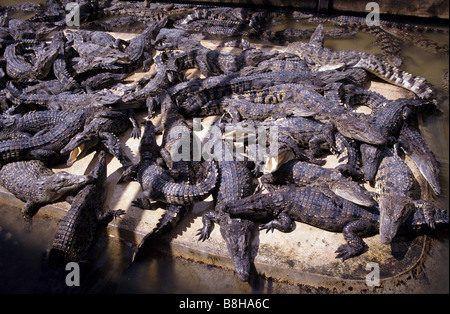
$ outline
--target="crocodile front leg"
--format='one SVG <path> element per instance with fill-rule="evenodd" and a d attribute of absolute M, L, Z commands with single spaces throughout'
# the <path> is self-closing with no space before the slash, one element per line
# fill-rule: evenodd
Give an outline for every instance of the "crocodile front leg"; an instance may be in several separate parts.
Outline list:
<path fill-rule="evenodd" d="M 202 228 L 198 230 L 197 236 L 199 236 L 199 241 L 204 241 L 209 238 L 214 226 L 214 224 L 217 220 L 216 213 L 213 209 L 209 211 L 205 212 L 202 217 L 203 226 Z"/>
<path fill-rule="evenodd" d="M 342 262 L 351 257 L 357 256 L 363 253 L 367 247 L 367 246 L 360 236 L 369 233 L 374 229 L 374 226 L 370 221 L 357 220 L 349 223 L 345 226 L 342 232 L 347 243 L 339 246 L 335 253 L 338 253 L 335 258 L 342 258 Z"/>
<path fill-rule="evenodd" d="M 294 224 L 292 220 L 287 213 L 280 213 L 277 219 L 272 220 L 267 223 L 263 224 L 260 225 L 259 229 L 262 230 L 266 229 L 266 232 L 273 231 L 275 229 L 285 233 L 291 232 L 294 228 Z"/>

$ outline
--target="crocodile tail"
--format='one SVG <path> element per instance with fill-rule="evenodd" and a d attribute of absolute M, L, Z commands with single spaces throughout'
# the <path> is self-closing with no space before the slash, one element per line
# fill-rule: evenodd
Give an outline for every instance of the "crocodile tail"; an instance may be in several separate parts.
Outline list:
<path fill-rule="evenodd" d="M 162 236 L 167 233 L 175 227 L 181 219 L 187 212 L 187 208 L 184 206 L 171 204 L 167 204 L 166 208 L 166 212 L 162 215 L 157 224 L 155 228 L 149 233 L 145 236 L 135 249 L 132 255 L 131 262 L 138 260 L 151 248 L 154 240 L 158 240 Z"/>
<path fill-rule="evenodd" d="M 215 187 L 217 182 L 218 176 L 218 169 L 216 163 L 211 163 L 207 169 L 207 173 L 205 179 L 198 183 L 194 185 L 179 183 L 168 182 L 164 187 L 162 192 L 167 203 L 179 205 L 187 205 L 192 204 L 196 202 L 202 201 L 208 197 Z"/>
<path fill-rule="evenodd" d="M 415 76 L 392 65 L 373 55 L 367 53 L 362 57 L 359 60 L 354 66 L 362 68 L 387 81 L 395 85 L 402 87 L 415 93 L 419 98 L 433 100 L 434 98 L 434 93 L 432 88 L 425 78 L 419 76 Z"/>

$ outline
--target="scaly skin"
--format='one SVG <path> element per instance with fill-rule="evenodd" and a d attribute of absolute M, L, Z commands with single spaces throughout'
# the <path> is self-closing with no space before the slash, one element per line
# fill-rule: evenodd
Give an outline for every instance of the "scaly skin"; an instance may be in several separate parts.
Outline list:
<path fill-rule="evenodd" d="M 254 184 L 252 176 L 250 172 L 243 164 L 238 161 L 224 161 L 219 163 L 219 176 L 218 188 L 214 198 L 216 202 L 215 210 L 205 212 L 202 218 L 203 223 L 203 227 L 198 233 L 200 241 L 208 238 L 212 230 L 214 223 L 218 223 L 220 227 L 220 231 L 222 236 L 225 241 L 239 279 L 243 281 L 249 281 L 251 262 L 251 239 L 255 226 L 254 222 L 246 219 L 234 218 L 230 218 L 229 214 L 223 211 L 224 206 L 249 195 L 253 192 Z"/>
<path fill-rule="evenodd" d="M 294 226 L 293 221 L 305 223 L 324 230 L 335 232 L 342 232 L 347 243 L 338 247 L 336 259 L 341 257 L 343 261 L 349 258 L 362 254 L 367 247 L 361 237 L 376 234 L 378 230 L 380 217 L 375 208 L 367 209 L 342 199 L 331 199 L 313 187 L 305 187 L 285 186 L 273 192 L 262 194 L 256 194 L 228 204 L 224 209 L 232 217 L 238 217 L 267 223 L 260 225 L 261 230 L 266 229 L 267 231 L 276 229 L 282 232 L 291 232 Z M 420 201 L 415 204 L 416 208 L 415 212 L 407 217 L 401 226 L 401 233 L 421 232 L 440 227 L 448 228 L 449 218 L 448 212 L 435 208 L 432 203 L 425 201 Z"/>
<path fill-rule="evenodd" d="M 23 160 L 36 159 L 46 161 L 54 161 L 59 158 L 61 149 L 67 144 L 72 137 L 83 129 L 87 114 L 84 110 L 80 110 L 75 113 L 69 115 L 59 123 L 50 131 L 43 134 L 32 137 L 26 138 L 5 140 L 0 142 L 0 164 L 4 164 L 10 162 Z"/>
<path fill-rule="evenodd" d="M 297 42 L 288 45 L 286 51 L 297 55 L 310 64 L 318 68 L 324 69 L 352 68 L 361 68 L 372 73 L 384 80 L 395 85 L 405 88 L 413 92 L 420 98 L 434 100 L 434 93 L 432 88 L 425 78 L 419 76 L 415 76 L 409 73 L 389 64 L 381 59 L 372 54 L 358 51 L 333 51 L 327 48 L 305 43 Z M 315 31 L 323 32 L 323 26 L 319 26 Z"/>
<path fill-rule="evenodd" d="M 94 182 L 87 185 L 72 199 L 70 209 L 60 222 L 49 254 L 49 266 L 56 267 L 62 266 L 71 261 L 77 261 L 91 246 L 94 240 L 98 226 L 107 224 L 114 219 L 125 213 L 123 210 L 113 210 L 103 211 L 103 207 L 106 194 L 105 184 L 107 175 L 105 154 L 102 150 L 99 154 L 97 163 L 88 176 L 94 177 Z"/>
<path fill-rule="evenodd" d="M 89 175 L 74 175 L 63 171 L 55 173 L 45 165 L 42 161 L 35 160 L 11 162 L 4 165 L 0 170 L 0 184 L 15 196 L 26 203 L 22 210 L 22 214 L 28 225 L 30 225 L 32 216 L 34 216 L 42 206 L 56 202 L 64 196 L 77 191 L 87 184 L 93 181 L 93 177 Z"/>

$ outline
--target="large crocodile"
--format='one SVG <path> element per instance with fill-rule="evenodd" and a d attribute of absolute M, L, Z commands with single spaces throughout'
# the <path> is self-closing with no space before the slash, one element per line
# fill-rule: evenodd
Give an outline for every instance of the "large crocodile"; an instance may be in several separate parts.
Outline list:
<path fill-rule="evenodd" d="M 369 193 L 355 182 L 343 176 L 338 170 L 330 168 L 326 168 L 309 163 L 295 160 L 292 160 L 283 165 L 274 173 L 266 174 L 261 177 L 261 181 L 266 187 L 275 184 L 282 184 L 293 183 L 302 186 L 315 186 L 321 189 L 321 191 L 331 197 L 334 195 L 328 193 L 328 189 L 337 195 L 343 198 L 362 206 L 370 207 L 375 205 L 374 201 L 369 195 Z"/>
<path fill-rule="evenodd" d="M 414 176 L 412 172 L 405 162 L 399 157 L 397 148 L 392 149 L 386 148 L 384 157 L 381 162 L 375 178 L 375 185 L 377 193 L 379 194 L 378 201 L 380 209 L 380 223 L 379 230 L 381 243 L 390 243 L 397 233 L 399 227 L 411 213 L 414 208 L 415 199 L 417 199 L 415 185 L 416 185 Z"/>
<path fill-rule="evenodd" d="M 285 186 L 271 193 L 256 194 L 226 205 L 224 210 L 232 217 L 238 217 L 262 221 L 268 221 L 260 226 L 260 229 L 272 230 L 276 229 L 283 232 L 291 232 L 294 226 L 293 221 L 305 223 L 331 232 L 342 232 L 347 243 L 338 247 L 336 258 L 347 259 L 361 254 L 366 250 L 367 246 L 361 237 L 377 233 L 380 217 L 375 208 L 369 209 L 354 204 L 343 199 L 339 202 L 334 201 L 322 193 L 316 187 L 301 187 Z M 422 201 L 417 204 L 417 210 L 405 220 L 406 229 L 415 229 L 430 230 L 429 226 L 437 227 L 442 226 L 448 226 L 449 220 L 448 212 L 435 208 L 430 202 Z"/>
<path fill-rule="evenodd" d="M 70 153 L 67 163 L 70 166 L 78 159 L 82 157 L 93 147 L 99 144 L 107 151 L 114 156 L 120 161 L 124 168 L 131 166 L 131 161 L 123 151 L 123 149 L 116 135 L 124 132 L 129 128 L 130 122 L 126 113 L 118 111 L 102 111 L 96 113 L 93 119 L 86 125 L 82 131 L 72 137 L 68 143 L 61 149 L 60 153 L 63 155 Z"/>
<path fill-rule="evenodd" d="M 85 185 L 93 181 L 93 177 L 89 175 L 76 175 L 63 171 L 55 173 L 45 165 L 42 161 L 36 160 L 22 161 L 10 162 L 4 165 L 0 170 L 0 184 L 20 200 L 26 202 L 22 210 L 22 214 L 29 228 L 30 227 L 31 217 L 35 215 L 42 206 L 56 202 L 64 196 L 79 190 Z"/>
<path fill-rule="evenodd" d="M 37 134 L 36 136 L 17 139 L 11 139 L 0 142 L 0 164 L 4 164 L 8 162 L 14 161 L 34 159 L 51 162 L 54 162 L 60 158 L 60 150 L 69 142 L 71 138 L 83 129 L 85 121 L 87 117 L 87 113 L 81 109 L 74 113 L 70 114 L 49 131 L 42 134 Z"/>
<path fill-rule="evenodd" d="M 214 198 L 216 203 L 215 209 L 205 212 L 202 217 L 203 226 L 198 233 L 200 240 L 208 239 L 215 222 L 220 225 L 220 232 L 227 245 L 228 251 L 233 262 L 238 278 L 242 281 L 249 281 L 252 254 L 251 249 L 251 240 L 253 231 L 256 227 L 254 222 L 246 219 L 236 218 L 231 218 L 229 214 L 223 211 L 224 206 L 252 194 L 255 187 L 253 178 L 249 170 L 246 166 L 238 161 L 219 161 L 219 177 L 217 190 L 214 194 Z"/>
<path fill-rule="evenodd" d="M 209 167 L 206 176 L 202 182 L 194 184 L 175 183 L 168 170 L 164 168 L 156 162 L 159 152 L 156 142 L 154 127 L 152 121 L 147 121 L 141 140 L 139 148 L 140 160 L 139 164 L 131 166 L 129 171 L 125 175 L 133 171 L 137 171 L 137 178 L 141 185 L 143 192 L 142 197 L 132 203 L 139 208 L 151 208 L 150 201 L 160 201 L 171 204 L 180 205 L 188 205 L 206 199 L 212 191 L 216 185 L 217 179 L 217 168 L 212 162 Z"/>
<path fill-rule="evenodd" d="M 95 166 L 89 174 L 90 177 L 94 178 L 93 182 L 87 185 L 80 191 L 76 195 L 71 201 L 71 206 L 69 210 L 59 223 L 51 249 L 48 257 L 50 266 L 57 267 L 63 265 L 71 261 L 76 261 L 86 253 L 92 244 L 99 225 L 103 225 L 124 214 L 124 210 L 112 210 L 104 211 L 103 207 L 106 195 L 105 185 L 107 176 L 106 165 L 106 159 L 104 151 L 101 151 L 98 156 L 98 160 Z"/>

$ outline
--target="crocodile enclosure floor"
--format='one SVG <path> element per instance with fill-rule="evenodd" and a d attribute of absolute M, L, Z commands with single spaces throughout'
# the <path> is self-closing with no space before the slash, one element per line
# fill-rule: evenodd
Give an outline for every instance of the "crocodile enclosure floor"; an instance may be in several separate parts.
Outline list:
<path fill-rule="evenodd" d="M 93 262 L 86 262 L 90 279 L 86 279 L 83 292 L 164 293 L 405 293 L 448 293 L 449 262 L 448 231 L 409 238 L 401 238 L 387 245 L 381 243 L 378 234 L 364 239 L 368 246 L 367 253 L 343 261 L 335 258 L 335 251 L 344 241 L 343 234 L 325 231 L 297 222 L 293 231 L 289 233 L 259 231 L 252 238 L 252 250 L 255 274 L 249 282 L 240 282 L 236 275 L 224 241 L 217 225 L 213 230 L 209 239 L 205 241 L 198 241 L 197 231 L 202 228 L 202 213 L 213 206 L 211 197 L 196 205 L 169 234 L 164 235 L 162 241 L 143 254 L 148 257 L 130 266 L 133 250 L 146 234 L 155 227 L 164 210 L 145 210 L 132 206 L 132 202 L 142 194 L 139 182 L 117 183 L 122 173 L 121 162 L 107 154 L 107 192 L 105 209 L 123 209 L 127 214 L 114 220 L 100 234 L 89 254 Z M 65 201 L 44 206 L 33 219 L 33 230 L 29 233 L 24 233 L 21 227 L 20 209 L 25 204 L 0 186 L 0 292 L 65 292 L 64 278 L 55 278 L 53 282 L 42 283 L 42 278 L 48 270 L 43 265 L 44 256 L 52 241 L 58 222 L 70 207 Z M 441 178 L 442 193 L 439 197 L 439 203 L 448 211 L 448 95 L 438 106 L 443 112 L 441 116 L 421 121 L 427 143 L 436 155 L 441 167 Z M 443 73 L 448 67 L 448 61 L 412 48 L 406 52 L 405 64 L 409 72 L 426 77 L 433 84 L 438 85 Z M 366 88 L 377 92 L 389 99 L 412 98 L 413 94 L 405 89 L 373 79 Z M 69 167 L 63 164 L 55 167 L 53 171 L 67 171 L 74 174 L 86 174 L 94 167 L 98 152 L 93 151 Z M 363 34 L 360 42 L 344 39 L 327 41 L 326 45 L 334 50 L 353 49 L 378 53 L 378 48 L 369 45 Z M 128 157 L 134 162 L 138 161 L 139 139 L 130 138 L 131 129 L 118 136 Z M 406 159 L 420 185 L 423 198 L 429 197 L 432 192 L 423 178 L 410 160 Z M 137 82 L 143 76 L 155 70 L 153 66 L 148 73 L 136 73 L 127 79 L 127 83 Z M 203 119 L 203 135 L 208 134 L 208 127 L 218 116 Z M 330 154 L 324 167 L 333 168 L 337 165 L 336 158 Z M 110 33 L 117 38 L 129 39 L 136 35 L 125 33 Z M 214 48 L 220 43 L 212 41 L 201 41 L 207 48 Z M 15 254 L 20 262 L 5 261 L 5 255 Z M 379 270 L 380 282 L 373 282 L 372 272 Z M 138 122 L 144 121 L 147 112 L 137 112 Z M 156 126 L 161 116 L 157 115 L 152 120 Z M 374 191 L 374 187 L 364 184 L 368 190 Z M 30 270 L 23 274 L 22 267 L 26 267 Z M 274 49 L 284 49 L 275 45 Z M 9 282 L 11 289 L 5 288 Z M 192 71 L 191 76 L 199 75 Z M 31 254 L 27 257 L 25 251 Z"/>

